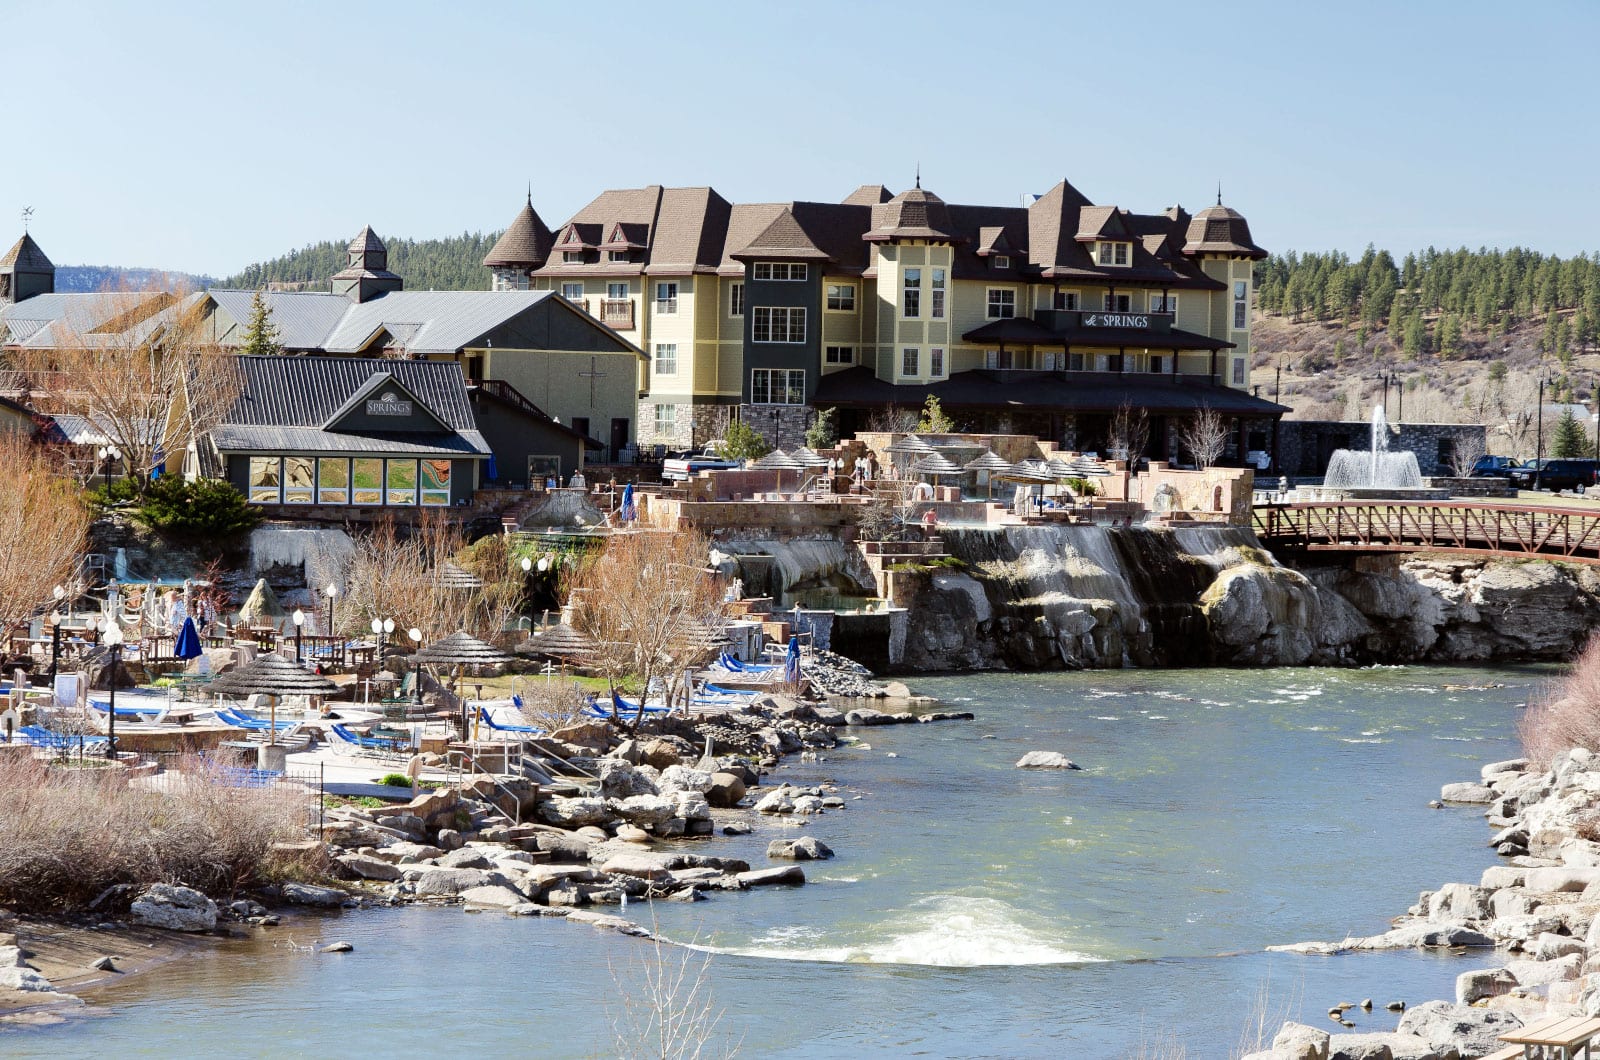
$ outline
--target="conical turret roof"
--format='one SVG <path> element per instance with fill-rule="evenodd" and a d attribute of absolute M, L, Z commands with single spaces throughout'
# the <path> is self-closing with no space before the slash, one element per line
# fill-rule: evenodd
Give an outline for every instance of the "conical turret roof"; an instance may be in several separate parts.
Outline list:
<path fill-rule="evenodd" d="M 919 239 L 953 243 L 966 241 L 952 225 L 947 206 L 942 199 L 917 185 L 873 209 L 873 227 L 863 238 L 870 242 L 889 242 L 901 239 Z"/>
<path fill-rule="evenodd" d="M 386 246 L 370 225 L 365 225 L 348 244 L 347 250 L 352 253 L 362 254 L 376 252 L 386 253 Z"/>
<path fill-rule="evenodd" d="M 1232 255 L 1245 255 L 1255 260 L 1265 259 L 1269 254 L 1253 242 L 1247 221 L 1240 213 L 1221 204 L 1220 197 L 1218 203 L 1194 215 L 1188 225 L 1183 253 L 1189 255 L 1212 253 Z"/>
<path fill-rule="evenodd" d="M 533 208 L 530 194 L 526 204 L 483 260 L 482 264 L 487 267 L 517 266 L 527 268 L 537 268 L 547 260 L 554 241 L 554 236 Z"/>

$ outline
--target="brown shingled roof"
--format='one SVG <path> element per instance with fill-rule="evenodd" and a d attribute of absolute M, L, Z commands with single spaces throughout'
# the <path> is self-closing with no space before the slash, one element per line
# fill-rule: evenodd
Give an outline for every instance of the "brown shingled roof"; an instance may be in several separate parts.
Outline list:
<path fill-rule="evenodd" d="M 897 239 L 922 239 L 949 242 L 962 242 L 966 239 L 952 227 L 947 206 L 941 198 L 919 186 L 897 195 L 888 202 L 872 208 L 873 228 L 862 237 L 869 242 L 886 242 Z"/>
<path fill-rule="evenodd" d="M 1131 238 L 1124 220 L 1126 212 L 1115 206 L 1083 206 L 1079 211 L 1076 241 L 1090 243 L 1105 240 L 1127 240 Z"/>
<path fill-rule="evenodd" d="M 734 252 L 734 257 L 751 257 L 820 260 L 831 260 L 831 256 L 819 248 L 796 218 L 792 208 L 785 208 L 766 228 L 750 241 L 748 245 Z"/>
<path fill-rule="evenodd" d="M 526 204 L 483 260 L 484 266 L 516 266 L 536 268 L 547 260 L 555 238 L 532 207 L 531 192 Z"/>
<path fill-rule="evenodd" d="M 15 271 L 40 271 L 53 270 L 54 266 L 38 245 L 29 234 L 25 233 L 0 260 L 0 268 L 6 268 Z"/>
<path fill-rule="evenodd" d="M 1202 211 L 1189 222 L 1182 253 L 1189 255 L 1208 253 L 1241 254 L 1257 260 L 1267 257 L 1267 252 L 1253 243 L 1247 223 L 1243 215 L 1219 203 Z"/>
<path fill-rule="evenodd" d="M 863 184 L 843 200 L 843 205 L 874 206 L 888 202 L 893 198 L 892 193 L 882 184 Z"/>

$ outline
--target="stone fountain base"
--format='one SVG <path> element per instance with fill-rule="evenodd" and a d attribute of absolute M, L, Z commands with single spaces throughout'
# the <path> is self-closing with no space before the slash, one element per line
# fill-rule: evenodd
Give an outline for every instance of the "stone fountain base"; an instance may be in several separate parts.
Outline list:
<path fill-rule="evenodd" d="M 1447 500 L 1453 495 L 1449 488 L 1417 487 L 1344 487 L 1300 486 L 1291 491 L 1292 499 L 1305 502 L 1398 500 L 1403 501 L 1420 501 Z"/>

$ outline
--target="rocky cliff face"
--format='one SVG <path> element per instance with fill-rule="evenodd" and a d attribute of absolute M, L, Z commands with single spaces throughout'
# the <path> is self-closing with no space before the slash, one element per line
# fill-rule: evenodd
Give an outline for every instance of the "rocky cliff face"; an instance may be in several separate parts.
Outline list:
<path fill-rule="evenodd" d="M 1283 665 L 1426 661 L 1518 660 L 1566 657 L 1582 645 L 1600 616 L 1600 570 L 1551 563 L 1426 557 L 1361 559 L 1351 566 L 1297 570 L 1281 565 L 1245 531 L 1225 528 L 1160 529 L 1047 526 L 945 531 L 946 550 L 964 562 L 962 571 L 929 571 L 900 603 L 909 609 L 902 669 L 914 671 L 1198 665 Z"/>

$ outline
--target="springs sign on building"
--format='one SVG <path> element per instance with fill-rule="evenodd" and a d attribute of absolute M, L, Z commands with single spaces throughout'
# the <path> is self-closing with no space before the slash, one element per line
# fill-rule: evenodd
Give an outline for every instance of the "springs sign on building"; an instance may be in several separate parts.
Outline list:
<path fill-rule="evenodd" d="M 367 415 L 379 416 L 410 417 L 413 413 L 413 401 L 398 398 L 394 392 L 385 392 L 377 398 L 367 400 L 365 406 Z"/>

